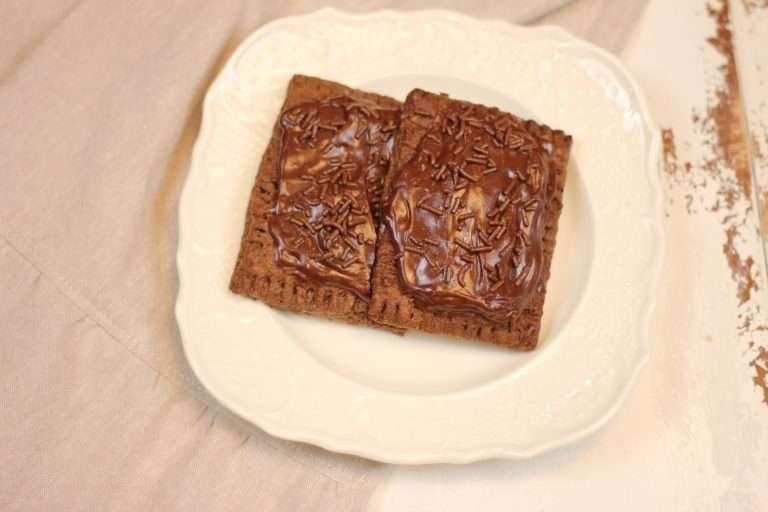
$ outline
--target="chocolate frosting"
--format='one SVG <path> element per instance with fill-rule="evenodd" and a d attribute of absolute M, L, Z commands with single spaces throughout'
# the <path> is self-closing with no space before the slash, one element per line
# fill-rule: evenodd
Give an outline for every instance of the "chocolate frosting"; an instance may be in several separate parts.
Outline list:
<path fill-rule="evenodd" d="M 495 322 L 504 322 L 524 308 L 539 284 L 543 260 L 543 237 L 553 135 L 550 130 L 490 108 L 442 98 L 423 103 L 403 114 L 419 117 L 413 121 L 427 129 L 412 158 L 392 176 L 386 220 L 396 247 L 402 286 L 421 309 L 448 313 L 477 313 Z"/>
<path fill-rule="evenodd" d="M 275 241 L 275 259 L 278 265 L 312 283 L 323 285 L 331 283 L 351 291 L 366 301 L 370 295 L 370 275 L 375 253 L 376 228 L 381 214 L 380 198 L 384 177 L 388 169 L 400 113 L 398 109 L 383 109 L 374 103 L 344 96 L 306 103 L 285 111 L 279 118 L 283 129 L 279 157 L 279 194 L 269 222 L 270 233 Z"/>

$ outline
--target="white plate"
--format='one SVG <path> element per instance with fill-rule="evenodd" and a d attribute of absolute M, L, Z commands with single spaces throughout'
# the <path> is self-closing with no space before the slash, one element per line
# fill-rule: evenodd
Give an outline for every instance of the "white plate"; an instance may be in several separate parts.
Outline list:
<path fill-rule="evenodd" d="M 525 458 L 584 436 L 605 422 L 619 405 L 648 354 L 647 327 L 653 303 L 661 253 L 660 200 L 657 183 L 658 137 L 638 88 L 615 58 L 555 27 L 524 28 L 437 11 L 414 13 L 381 12 L 358 17 L 327 9 L 305 16 L 280 20 L 257 31 L 242 44 L 211 87 L 205 100 L 203 121 L 180 206 L 179 291 L 176 312 L 188 360 L 202 383 L 226 406 L 272 434 L 378 460 L 399 463 L 464 462 L 493 457 Z M 494 105 L 566 130 L 575 138 L 544 318 L 543 337 L 539 350 L 525 353 L 415 333 L 402 336 L 279 312 L 228 292 L 228 282 L 238 250 L 248 196 L 290 76 L 295 73 L 315 75 L 401 98 L 414 87 L 447 92 L 456 97 Z"/>

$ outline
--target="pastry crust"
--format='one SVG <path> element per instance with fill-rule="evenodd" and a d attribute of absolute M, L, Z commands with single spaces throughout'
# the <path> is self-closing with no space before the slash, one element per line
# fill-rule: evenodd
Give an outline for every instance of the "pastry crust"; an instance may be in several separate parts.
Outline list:
<path fill-rule="evenodd" d="M 373 290 L 368 312 L 369 318 L 375 323 L 401 329 L 415 329 L 438 334 L 457 336 L 529 351 L 537 346 L 546 290 L 562 204 L 563 190 L 572 138 L 561 131 L 511 116 L 542 144 L 551 144 L 543 203 L 544 207 L 543 226 L 539 233 L 543 256 L 540 270 L 529 297 L 518 312 L 503 321 L 494 321 L 474 312 L 452 312 L 428 310 L 419 306 L 412 294 L 408 294 L 397 258 L 410 257 L 399 252 L 393 233 L 391 224 L 379 234 L 373 277 Z M 449 109 L 456 111 L 458 107 L 466 108 L 471 104 L 415 89 L 409 95 L 403 106 L 400 127 L 397 133 L 393 167 L 385 183 L 385 206 L 391 202 L 393 194 L 392 182 L 400 171 L 414 156 L 422 139 L 429 131 L 430 119 Z M 507 115 L 489 107 L 471 105 L 475 112 L 491 115 Z M 510 237 L 515 234 L 510 230 L 504 236 Z M 514 146 L 504 151 L 518 151 Z"/>
<path fill-rule="evenodd" d="M 308 76 L 296 75 L 289 82 L 286 98 L 274 127 L 272 136 L 263 156 L 250 197 L 240 249 L 230 283 L 230 289 L 235 293 L 260 300 L 273 307 L 296 312 L 322 316 L 355 324 L 369 324 L 366 314 L 368 303 L 353 292 L 333 285 L 318 285 L 301 278 L 277 265 L 275 257 L 275 242 L 269 230 L 269 217 L 276 203 L 278 191 L 280 147 L 283 131 L 280 120 L 284 112 L 303 103 L 328 99 L 342 95 L 374 103 L 386 109 L 399 109 L 400 103 L 390 98 L 353 89 L 340 84 Z"/>

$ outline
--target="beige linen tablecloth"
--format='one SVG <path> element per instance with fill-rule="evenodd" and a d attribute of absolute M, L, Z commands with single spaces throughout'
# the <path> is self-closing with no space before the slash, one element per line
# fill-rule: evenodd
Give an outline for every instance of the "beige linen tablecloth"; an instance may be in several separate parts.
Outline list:
<path fill-rule="evenodd" d="M 386 466 L 271 437 L 219 407 L 204 391 L 186 365 L 172 311 L 177 288 L 175 265 L 178 197 L 200 121 L 200 101 L 218 69 L 242 39 L 268 19 L 317 9 L 315 2 L 197 1 L 76 1 L 6 0 L 0 4 L 0 383 L 0 510 L 363 510 L 372 491 L 388 471 Z M 564 0 L 540 2 L 382 2 L 349 2 L 338 6 L 357 11 L 378 8 L 455 7 L 475 15 L 521 22 L 536 18 Z"/>

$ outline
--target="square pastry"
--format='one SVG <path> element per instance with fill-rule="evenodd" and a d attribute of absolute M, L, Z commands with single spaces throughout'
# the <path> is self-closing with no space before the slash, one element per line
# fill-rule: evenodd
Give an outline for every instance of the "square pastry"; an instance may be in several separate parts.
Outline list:
<path fill-rule="evenodd" d="M 373 322 L 399 329 L 416 329 L 434 333 L 459 336 L 526 350 L 534 348 L 538 342 L 542 313 L 560 213 L 571 137 L 560 131 L 490 108 L 415 89 L 404 103 L 392 168 L 385 182 L 386 205 L 383 216 L 386 227 L 379 235 L 373 279 L 373 294 L 367 314 Z"/>
<path fill-rule="evenodd" d="M 291 80 L 270 141 L 262 159 L 248 205 L 240 250 L 230 284 L 233 292 L 262 301 L 274 307 L 356 323 L 367 323 L 367 309 L 380 213 L 380 202 L 384 179 L 389 170 L 395 134 L 399 124 L 400 103 L 390 98 L 349 88 L 340 84 L 297 74 Z"/>

